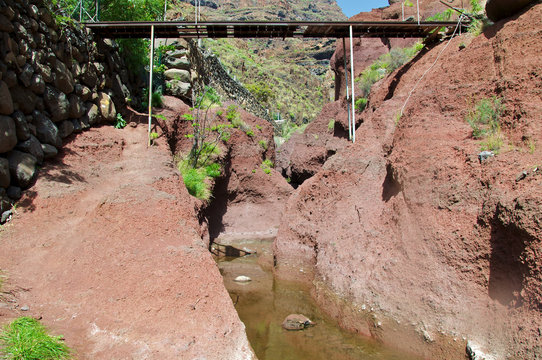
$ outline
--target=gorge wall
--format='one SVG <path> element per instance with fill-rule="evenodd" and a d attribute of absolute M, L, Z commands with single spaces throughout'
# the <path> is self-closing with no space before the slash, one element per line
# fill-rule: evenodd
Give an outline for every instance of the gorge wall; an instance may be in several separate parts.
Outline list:
<path fill-rule="evenodd" d="M 104 122 L 112 123 L 116 121 L 117 108 L 125 104 L 130 95 L 128 74 L 113 42 L 94 39 L 90 33 L 70 22 L 59 24 L 55 15 L 49 8 L 50 3 L 40 0 L 0 0 L 0 213 L 10 209 L 11 203 L 21 198 L 21 191 L 31 186 L 36 177 L 38 168 L 46 159 L 56 156 L 66 137 Z"/>
<path fill-rule="evenodd" d="M 314 285 L 314 295 L 344 326 L 382 341 L 431 358 L 461 358 L 468 349 L 488 354 L 481 358 L 536 359 L 541 357 L 540 268 L 542 202 L 540 166 L 542 130 L 539 119 L 542 115 L 542 65 L 539 59 L 542 5 L 538 4 L 515 16 L 497 23 L 478 36 L 464 34 L 424 52 L 407 65 L 408 71 L 400 70 L 373 86 L 366 111 L 358 115 L 357 142 L 346 146 L 328 158 L 321 170 L 304 182 L 290 198 L 275 242 L 276 272 L 281 277 L 298 277 L 304 273 Z M 483 161 L 478 158 L 483 142 L 474 138 L 466 117 L 480 99 L 500 98 L 506 107 L 499 124 L 503 143 L 495 156 Z M 416 83 L 434 63 L 418 87 L 413 90 Z M 400 111 L 412 92 L 401 116 Z"/>

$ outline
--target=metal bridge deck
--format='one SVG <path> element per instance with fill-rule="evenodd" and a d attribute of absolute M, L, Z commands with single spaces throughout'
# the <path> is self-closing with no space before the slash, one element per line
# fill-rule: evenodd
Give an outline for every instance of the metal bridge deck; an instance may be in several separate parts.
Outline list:
<path fill-rule="evenodd" d="M 429 21 L 419 22 L 388 21 L 370 22 L 237 22 L 200 22 L 169 21 L 165 22 L 99 22 L 85 23 L 85 25 L 97 35 L 104 38 L 150 38 L 153 25 L 155 38 L 292 38 L 348 38 L 350 29 L 352 27 L 354 37 L 393 38 L 424 38 L 442 27 L 453 28 L 458 24 L 454 22 Z"/>

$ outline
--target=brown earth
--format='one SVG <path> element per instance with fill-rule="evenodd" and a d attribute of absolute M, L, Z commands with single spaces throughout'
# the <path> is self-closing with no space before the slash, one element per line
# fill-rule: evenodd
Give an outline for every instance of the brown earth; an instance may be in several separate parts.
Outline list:
<path fill-rule="evenodd" d="M 541 357 L 541 259 L 536 255 L 542 251 L 541 175 L 540 170 L 542 131 L 539 119 L 542 115 L 542 65 L 540 61 L 542 4 L 519 15 L 496 24 L 477 37 L 465 34 L 419 55 L 410 63 L 373 87 L 368 106 L 358 119 L 357 141 L 330 157 L 319 172 L 300 186 L 289 200 L 274 247 L 278 276 L 299 279 L 302 273 L 314 284 L 314 297 L 344 326 L 389 344 L 430 358 L 460 359 L 465 357 L 465 339 L 498 358 L 517 359 L 537 359 Z M 482 141 L 474 139 L 465 117 L 476 101 L 493 96 L 502 98 L 506 108 L 500 124 L 505 142 L 496 156 L 482 163 L 477 158 Z M 415 84 L 434 63 L 441 52 L 441 57 L 413 91 Z M 412 90 L 412 95 L 398 121 L 397 116 Z"/>
<path fill-rule="evenodd" d="M 197 209 L 202 205 L 190 197 L 173 166 L 168 144 L 160 137 L 156 146 L 146 147 L 146 124 L 119 130 L 108 127 L 94 128 L 72 139 L 57 158 L 43 167 L 36 185 L 25 194 L 18 207 L 13 221 L 0 230 L 1 268 L 7 280 L 0 294 L 0 322 L 4 324 L 15 317 L 24 315 L 41 318 L 54 334 L 62 334 L 79 359 L 250 359 L 254 356 L 217 267 L 200 235 L 202 230 L 197 218 Z"/>

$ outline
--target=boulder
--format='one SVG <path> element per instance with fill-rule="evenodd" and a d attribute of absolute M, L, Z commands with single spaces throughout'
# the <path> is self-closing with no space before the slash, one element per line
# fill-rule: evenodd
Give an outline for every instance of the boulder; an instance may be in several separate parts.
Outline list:
<path fill-rule="evenodd" d="M 6 72 L 4 77 L 3 78 L 3 79 L 8 87 L 9 88 L 11 88 L 17 85 L 17 76 L 15 72 L 11 70 L 10 70 Z"/>
<path fill-rule="evenodd" d="M 43 80 L 47 83 L 52 83 L 53 81 L 53 77 L 51 69 L 49 66 L 42 64 L 38 64 L 37 67 L 37 72 L 42 76 Z"/>
<path fill-rule="evenodd" d="M 115 94 L 122 99 L 122 100 L 124 104 L 125 99 L 131 98 L 130 97 L 130 92 L 125 84 L 122 83 L 121 78 L 119 74 L 115 74 L 112 79 L 112 87 L 114 94 Z"/>
<path fill-rule="evenodd" d="M 169 69 L 164 72 L 164 74 L 167 80 L 175 80 L 187 83 L 191 80 L 189 71 L 180 69 Z"/>
<path fill-rule="evenodd" d="M 16 105 L 16 109 L 20 110 L 25 114 L 31 114 L 35 108 L 37 101 L 37 97 L 31 90 L 24 88 L 20 86 L 16 86 L 11 89 L 11 93 L 14 105 Z"/>
<path fill-rule="evenodd" d="M 0 31 L 8 33 L 11 33 L 14 29 L 13 25 L 9 19 L 5 16 L 2 14 L 0 14 Z"/>
<path fill-rule="evenodd" d="M 83 125 L 87 119 L 87 121 L 89 126 L 95 125 L 101 121 L 101 115 L 99 109 L 97 105 L 92 103 L 87 103 L 87 110 L 86 119 L 84 117 L 82 120 Z"/>
<path fill-rule="evenodd" d="M 97 72 L 96 74 L 96 69 L 93 63 L 88 63 L 83 66 L 81 80 L 84 84 L 92 89 L 93 88 L 97 85 L 98 79 Z"/>
<path fill-rule="evenodd" d="M 303 315 L 299 314 L 291 314 L 286 317 L 282 324 L 282 327 L 287 330 L 302 330 L 314 324 L 310 319 Z"/>
<path fill-rule="evenodd" d="M 82 101 L 86 101 L 90 98 L 91 94 L 91 89 L 86 86 L 80 84 L 76 84 L 75 87 L 75 93 L 80 97 Z"/>
<path fill-rule="evenodd" d="M 172 80 L 167 82 L 168 86 L 167 87 L 167 93 L 168 93 L 173 96 L 181 98 L 190 98 L 191 90 L 191 84 L 175 80 Z"/>
<path fill-rule="evenodd" d="M 59 134 L 58 129 L 55 125 L 51 120 L 41 113 L 36 112 L 34 116 L 33 122 L 36 128 L 36 136 L 40 142 L 52 145 L 58 148 L 62 146 L 62 142 Z"/>
<path fill-rule="evenodd" d="M 23 152 L 31 154 L 35 157 L 38 164 L 42 163 L 44 158 L 44 154 L 42 149 L 41 144 L 37 138 L 31 135 L 29 139 L 25 141 L 17 143 L 16 149 L 17 149 Z"/>
<path fill-rule="evenodd" d="M 517 0 L 513 1 L 507 0 L 488 0 L 486 4 L 486 12 L 489 19 L 495 22 L 508 17 L 512 16 L 530 4 L 536 2 L 536 0 Z"/>
<path fill-rule="evenodd" d="M 6 192 L 4 188 L 0 188 L 0 214 L 2 214 L 2 216 L 5 212 L 10 210 L 12 206 L 11 203 L 8 198 Z"/>
<path fill-rule="evenodd" d="M 22 196 L 21 188 L 16 186 L 9 186 L 6 192 L 8 197 L 16 201 L 20 199 Z"/>
<path fill-rule="evenodd" d="M 11 179 L 10 178 L 9 163 L 8 159 L 0 157 L 0 188 L 7 188 L 10 184 Z"/>
<path fill-rule="evenodd" d="M 84 115 L 85 110 L 84 105 L 79 96 L 75 95 L 76 94 L 71 94 L 69 97 L 69 117 L 72 118 L 79 118 Z"/>
<path fill-rule="evenodd" d="M 58 127 L 59 135 L 61 138 L 65 138 L 72 134 L 74 130 L 74 126 L 71 120 L 66 120 L 62 122 L 61 122 Z"/>
<path fill-rule="evenodd" d="M 27 65 L 24 65 L 23 69 L 19 75 L 19 79 L 23 84 L 26 88 L 30 87 L 33 74 L 34 74 L 34 68 L 29 64 L 25 64 Z"/>
<path fill-rule="evenodd" d="M 28 139 L 30 137 L 31 133 L 29 126 L 29 125 L 25 116 L 22 112 L 18 111 L 17 111 L 13 113 L 12 117 L 15 123 L 16 129 L 16 134 L 19 141 L 24 141 Z"/>
<path fill-rule="evenodd" d="M 11 175 L 11 182 L 23 189 L 25 189 L 31 186 L 33 181 L 35 178 L 37 171 L 36 164 L 37 166 L 37 161 L 35 157 L 29 154 L 15 150 L 10 153 L 8 158 L 9 162 L 9 167 Z"/>
<path fill-rule="evenodd" d="M 82 123 L 80 119 L 72 119 L 72 124 L 74 129 L 73 130 L 74 133 L 79 133 L 83 131 L 83 127 Z"/>
<path fill-rule="evenodd" d="M 44 94 L 44 98 L 48 112 L 50 113 L 53 121 L 56 122 L 68 119 L 70 106 L 67 96 L 65 94 L 50 86 L 47 86 Z"/>
<path fill-rule="evenodd" d="M 56 88 L 57 88 L 65 94 L 69 94 L 73 92 L 75 83 L 71 71 L 68 70 L 65 64 L 61 61 L 57 59 L 54 64 L 53 71 L 53 81 Z"/>
<path fill-rule="evenodd" d="M 34 75 L 31 80 L 30 85 L 30 90 L 36 94 L 40 95 L 44 93 L 45 89 L 45 81 L 44 81 L 42 76 L 38 74 L 34 74 Z"/>
<path fill-rule="evenodd" d="M 0 153 L 4 153 L 9 151 L 13 149 L 17 143 L 16 126 L 14 121 L 11 117 L 0 115 Z"/>
<path fill-rule="evenodd" d="M 179 58 L 173 57 L 166 57 L 164 61 L 164 64 L 170 69 L 178 69 L 189 70 L 190 68 L 190 62 L 186 56 L 184 56 Z"/>
<path fill-rule="evenodd" d="M 48 159 L 53 158 L 58 154 L 58 152 L 57 148 L 52 145 L 48 144 L 42 144 L 42 150 L 44 155 L 44 159 Z"/>
<path fill-rule="evenodd" d="M 0 81 L 0 115 L 10 115 L 12 112 L 13 114 L 14 106 L 11 94 L 8 86 L 4 81 Z"/>
<path fill-rule="evenodd" d="M 100 112 L 104 120 L 110 123 L 114 123 L 116 119 L 116 111 L 115 106 L 109 95 L 101 91 L 98 95 L 99 106 Z"/>
<path fill-rule="evenodd" d="M 178 49 L 171 51 L 167 52 L 167 56 L 170 57 L 176 58 L 180 58 L 184 57 L 187 53 L 187 50 L 185 49 Z"/>

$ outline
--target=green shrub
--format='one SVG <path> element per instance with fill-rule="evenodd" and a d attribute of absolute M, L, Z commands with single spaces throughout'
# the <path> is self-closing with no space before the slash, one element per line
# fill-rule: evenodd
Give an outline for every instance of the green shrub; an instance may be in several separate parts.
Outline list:
<path fill-rule="evenodd" d="M 267 141 L 263 140 L 261 140 L 258 142 L 259 144 L 263 149 L 265 152 L 268 149 L 268 145 Z"/>
<path fill-rule="evenodd" d="M 264 81 L 259 81 L 259 82 L 246 85 L 246 89 L 260 102 L 266 104 L 270 101 L 274 99 L 275 97 L 274 93 L 267 83 L 263 82 Z"/>
<path fill-rule="evenodd" d="M 366 109 L 368 99 L 363 97 L 356 99 L 355 104 L 355 108 L 357 112 L 361 112 Z"/>
<path fill-rule="evenodd" d="M 190 195 L 203 200 L 208 200 L 211 195 L 209 188 L 209 186 L 205 181 L 207 177 L 205 169 L 197 168 L 192 168 L 188 166 L 181 170 L 183 181 Z"/>
<path fill-rule="evenodd" d="M 333 131 L 335 126 L 335 119 L 330 119 L 330 121 L 328 123 L 328 129 L 329 131 Z"/>
<path fill-rule="evenodd" d="M 264 160 L 260 166 L 263 171 L 267 174 L 271 174 L 271 170 L 274 166 L 273 162 L 271 160 L 267 159 L 265 160 Z"/>
<path fill-rule="evenodd" d="M 254 132 L 251 130 L 247 130 L 246 132 L 247 136 L 252 137 L 254 137 Z"/>
<path fill-rule="evenodd" d="M 220 164 L 216 163 L 211 163 L 213 164 L 210 164 L 205 167 L 206 173 L 206 175 L 213 178 L 217 178 L 220 177 L 221 173 L 221 168 Z"/>
<path fill-rule="evenodd" d="M 152 107 L 162 108 L 163 104 L 163 99 L 162 92 L 158 90 L 152 93 L 151 97 Z M 145 88 L 143 91 L 142 107 L 145 109 L 149 108 L 148 107 L 148 89 Z"/>
<path fill-rule="evenodd" d="M 496 152 L 501 148 L 504 143 L 504 139 L 501 130 L 500 119 L 505 110 L 505 106 L 502 104 L 502 100 L 494 96 L 492 98 L 480 100 L 468 113 L 466 119 L 472 130 L 472 136 L 476 139 L 484 139 L 481 143 L 482 150 L 490 150 Z"/>
<path fill-rule="evenodd" d="M 114 127 L 117 129 L 121 129 L 125 127 L 127 125 L 125 121 L 120 113 L 117 113 L 116 118 L 116 122 Z"/>
<path fill-rule="evenodd" d="M 36 320 L 28 317 L 21 317 L 8 324 L 0 334 L 0 354 L 2 359 L 9 360 L 51 360 L 70 359 L 70 349 L 62 342 L 62 336 L 49 336 L 45 327 Z"/>

